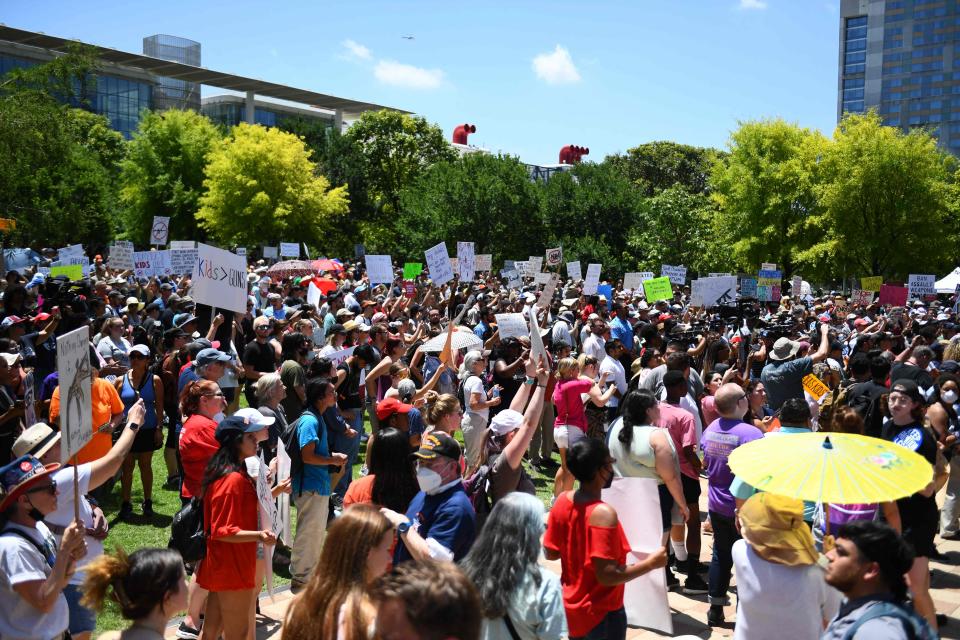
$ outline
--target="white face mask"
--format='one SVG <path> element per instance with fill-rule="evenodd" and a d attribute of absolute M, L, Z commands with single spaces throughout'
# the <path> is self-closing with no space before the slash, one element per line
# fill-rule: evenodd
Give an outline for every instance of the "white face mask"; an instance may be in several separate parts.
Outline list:
<path fill-rule="evenodd" d="M 442 483 L 442 478 L 440 474 L 426 467 L 420 467 L 417 471 L 417 481 L 420 489 L 429 495 L 435 493 Z"/>
<path fill-rule="evenodd" d="M 948 404 L 952 405 L 956 403 L 958 399 L 958 395 L 957 391 L 951 390 L 941 392 L 941 399 Z"/>

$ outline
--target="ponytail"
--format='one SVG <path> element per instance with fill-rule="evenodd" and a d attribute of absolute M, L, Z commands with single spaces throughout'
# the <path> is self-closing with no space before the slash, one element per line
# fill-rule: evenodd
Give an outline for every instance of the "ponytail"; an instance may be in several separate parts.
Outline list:
<path fill-rule="evenodd" d="M 183 588 L 184 572 L 182 559 L 178 552 L 169 549 L 153 548 L 141 548 L 129 556 L 119 546 L 114 555 L 104 554 L 95 559 L 85 567 L 86 576 L 82 588 L 81 604 L 101 612 L 107 598 L 117 603 L 124 618 L 131 620 L 143 619 L 151 613 L 158 605 L 162 606 L 167 595 Z"/>

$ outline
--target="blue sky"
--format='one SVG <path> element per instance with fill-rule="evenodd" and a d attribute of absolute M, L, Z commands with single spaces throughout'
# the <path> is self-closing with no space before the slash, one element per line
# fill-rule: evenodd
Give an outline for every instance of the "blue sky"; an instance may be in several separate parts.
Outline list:
<path fill-rule="evenodd" d="M 0 23 L 135 52 L 141 51 L 143 36 L 161 32 L 201 41 L 203 66 L 349 98 L 393 106 L 416 112 L 442 127 L 448 138 L 454 126 L 467 121 L 478 127 L 470 142 L 519 157 L 527 163 L 556 163 L 559 148 L 567 143 L 590 147 L 590 161 L 654 139 L 723 147 L 738 121 L 777 116 L 830 134 L 835 126 L 839 0 L 585 0 L 458 2 L 355 2 L 151 0 L 146 2 L 3 0 Z"/>

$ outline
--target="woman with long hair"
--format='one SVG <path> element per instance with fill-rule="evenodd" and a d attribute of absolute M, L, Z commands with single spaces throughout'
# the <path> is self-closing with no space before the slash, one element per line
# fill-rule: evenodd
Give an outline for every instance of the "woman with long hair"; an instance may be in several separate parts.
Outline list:
<path fill-rule="evenodd" d="M 458 374 L 465 409 L 461 422 L 468 466 L 472 468 L 479 463 L 484 439 L 489 421 L 490 408 L 498 406 L 501 401 L 499 394 L 501 388 L 497 385 L 490 389 L 491 394 L 489 398 L 484 383 L 483 377 L 488 361 L 481 351 L 473 350 L 466 353 Z"/>
<path fill-rule="evenodd" d="M 248 474 L 245 459 L 256 455 L 258 440 L 257 432 L 266 426 L 237 416 L 224 419 L 217 427 L 215 435 L 221 446 L 207 465 L 202 484 L 204 526 L 207 532 L 206 553 L 196 573 L 197 584 L 209 592 L 206 603 L 206 616 L 199 638 L 215 640 L 222 634 L 224 640 L 248 640 L 252 599 L 256 597 L 255 585 L 257 544 L 274 545 L 277 537 L 272 531 L 259 529 L 259 502 L 253 480 Z"/>
<path fill-rule="evenodd" d="M 958 413 L 960 398 L 960 378 L 951 373 L 942 373 L 935 382 L 926 415 L 928 421 L 949 464 L 949 479 L 946 486 L 946 495 L 941 513 L 940 526 L 941 537 L 956 538 L 960 533 L 958 518 L 960 514 L 960 458 L 956 451 L 957 438 L 960 433 L 960 417 Z"/>
<path fill-rule="evenodd" d="M 186 609 L 188 592 L 182 559 L 177 551 L 159 548 L 142 548 L 128 555 L 119 547 L 114 555 L 101 555 L 85 567 L 86 576 L 82 588 L 84 605 L 100 612 L 109 598 L 119 606 L 122 617 L 133 622 L 125 631 L 110 631 L 98 637 L 105 640 L 159 640 L 164 638 L 169 620 L 179 612 Z"/>
<path fill-rule="evenodd" d="M 751 379 L 746 384 L 744 388 L 749 404 L 749 408 L 748 413 L 744 416 L 743 421 L 753 425 L 765 432 L 770 430 L 774 417 L 773 412 L 768 405 L 767 395 L 764 384 L 758 379 Z"/>
<path fill-rule="evenodd" d="M 344 343 L 346 339 L 347 335 L 343 325 L 338 323 L 332 325 L 327 331 L 325 345 L 320 349 L 319 356 L 326 357 L 331 354 L 344 348 Z"/>
<path fill-rule="evenodd" d="M 399 513 L 405 513 L 410 502 L 420 489 L 417 483 L 415 465 L 410 455 L 410 446 L 407 434 L 394 427 L 383 427 L 368 445 L 366 462 L 369 470 L 369 474 L 350 483 L 343 500 L 344 509 L 356 504 L 371 504 L 381 507 L 387 507 Z"/>
<path fill-rule="evenodd" d="M 482 638 L 508 638 L 512 636 L 525 639 L 558 640 L 567 636 L 567 625 L 559 576 L 539 565 L 541 537 L 545 531 L 543 504 L 537 497 L 521 492 L 508 493 L 495 504 L 486 525 L 460 565 L 477 589 L 483 608 Z"/>
<path fill-rule="evenodd" d="M 295 419 L 304 411 L 305 397 L 306 372 L 304 367 L 311 349 L 311 342 L 304 334 L 297 332 L 292 332 L 283 336 L 282 345 L 281 365 L 279 371 L 280 377 L 286 390 L 285 397 L 282 403 L 286 415 Z"/>
<path fill-rule="evenodd" d="M 723 381 L 723 376 L 720 372 L 713 370 L 708 373 L 704 378 L 705 386 L 705 395 L 701 400 L 701 407 L 703 415 L 704 424 L 704 428 L 708 426 L 720 417 L 716 409 L 716 405 L 714 395 L 721 385 Z"/>
<path fill-rule="evenodd" d="M 219 448 L 215 435 L 216 426 L 226 406 L 225 398 L 217 383 L 204 379 L 189 381 L 180 395 L 180 410 L 184 420 L 179 442 L 179 448 L 183 472 L 181 492 L 181 499 L 185 505 L 192 497 L 201 495 L 201 485 L 204 471 L 209 461 Z"/>
<path fill-rule="evenodd" d="M 393 525 L 376 507 L 368 505 L 355 505 L 338 517 L 330 527 L 320 558 L 303 593 L 294 600 L 287 612 L 282 629 L 282 640 L 371 640 L 375 635 L 376 609 L 370 598 L 370 585 L 387 571 L 392 559 L 390 551 L 394 541 Z"/>

